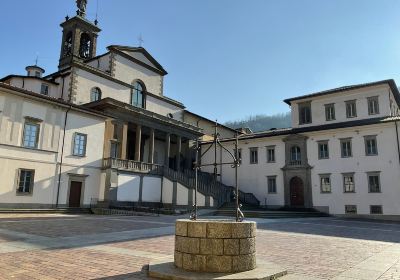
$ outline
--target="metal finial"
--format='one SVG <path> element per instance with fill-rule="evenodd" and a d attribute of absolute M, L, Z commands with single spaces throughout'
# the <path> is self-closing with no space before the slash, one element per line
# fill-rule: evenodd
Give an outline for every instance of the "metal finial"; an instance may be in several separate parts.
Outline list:
<path fill-rule="evenodd" d="M 139 48 L 140 46 L 141 48 L 144 42 L 142 35 L 141 33 L 138 37 Z"/>

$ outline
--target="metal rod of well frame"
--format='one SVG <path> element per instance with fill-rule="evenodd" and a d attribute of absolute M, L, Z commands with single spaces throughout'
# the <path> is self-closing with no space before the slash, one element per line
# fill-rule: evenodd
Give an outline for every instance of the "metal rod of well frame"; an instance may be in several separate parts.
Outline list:
<path fill-rule="evenodd" d="M 195 172 L 195 199 L 194 208 L 195 214 L 194 219 L 197 220 L 197 201 L 198 183 L 198 179 L 199 161 L 199 141 L 197 137 L 196 142 L 196 155 Z"/>
<path fill-rule="evenodd" d="M 239 222 L 239 194 L 238 177 L 238 169 L 239 161 L 238 144 L 238 134 L 236 134 L 235 147 L 235 179 L 236 197 L 236 222 Z"/>

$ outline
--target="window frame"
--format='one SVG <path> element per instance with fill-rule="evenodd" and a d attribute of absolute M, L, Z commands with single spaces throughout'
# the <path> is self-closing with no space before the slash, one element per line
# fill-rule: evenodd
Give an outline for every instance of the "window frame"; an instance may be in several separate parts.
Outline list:
<path fill-rule="evenodd" d="M 275 175 L 271 176 L 267 176 L 267 182 L 268 194 L 277 194 L 277 181 L 276 183 L 277 176 Z M 271 180 L 273 180 L 274 184 L 272 185 L 270 185 Z"/>
<path fill-rule="evenodd" d="M 352 138 L 343 138 L 341 139 L 340 140 L 340 146 L 341 154 L 341 158 L 351 158 L 353 157 L 352 144 Z M 345 155 L 344 153 L 343 144 L 348 142 L 349 144 L 349 151 L 350 151 L 349 155 Z"/>
<path fill-rule="evenodd" d="M 336 120 L 335 113 L 335 103 L 329 103 L 331 104 L 327 104 L 323 105 L 325 106 L 325 113 L 326 121 L 332 121 Z"/>
<path fill-rule="evenodd" d="M 355 173 L 342 173 L 343 183 L 343 192 L 346 193 L 353 193 L 357 192 L 355 190 Z M 353 189 L 352 191 L 348 191 L 346 188 L 346 177 L 351 177 L 352 179 Z"/>
<path fill-rule="evenodd" d="M 368 136 L 364 136 L 365 154 L 367 156 L 377 156 L 378 154 L 378 150 L 377 135 L 366 135 Z M 372 139 L 375 143 L 375 149 L 374 153 L 369 153 L 368 142 L 371 141 Z"/>
<path fill-rule="evenodd" d="M 258 147 L 251 147 L 250 149 L 249 147 L 250 152 L 249 156 L 250 164 L 258 164 Z M 255 158 L 253 158 L 253 152 L 255 152 Z"/>
<path fill-rule="evenodd" d="M 267 163 L 275 163 L 276 161 L 276 155 L 275 151 L 276 146 L 267 146 L 266 149 Z M 272 153 L 272 157 L 270 157 L 270 150 Z"/>
<path fill-rule="evenodd" d="M 94 102 L 98 101 L 102 99 L 102 92 L 100 88 L 98 87 L 93 87 L 90 91 L 90 102 Z M 93 95 L 96 94 L 98 95 L 98 98 L 93 98 Z"/>
<path fill-rule="evenodd" d="M 303 103 L 298 103 L 298 111 L 299 121 L 299 125 L 310 124 L 312 123 L 312 111 L 311 102 L 301 102 Z M 306 107 L 309 111 L 309 119 L 310 120 L 306 119 L 306 115 L 303 120 L 302 115 L 302 110 L 305 109 Z"/>
<path fill-rule="evenodd" d="M 17 172 L 16 187 L 16 195 L 21 196 L 32 196 L 33 194 L 34 183 L 35 175 L 35 170 L 33 169 L 19 168 Z M 31 172 L 31 177 L 29 187 L 29 192 L 22 192 L 20 191 L 21 175 L 22 172 Z"/>
<path fill-rule="evenodd" d="M 378 115 L 380 111 L 379 104 L 379 96 L 374 96 L 370 97 L 367 97 L 368 114 L 369 115 Z M 369 105 L 373 104 L 370 102 L 376 102 L 376 108 L 373 109 L 377 111 L 372 111 L 372 108 L 374 108 Z"/>
<path fill-rule="evenodd" d="M 145 85 L 142 81 L 138 80 L 136 80 L 132 82 L 131 94 L 130 99 L 131 97 L 130 104 L 131 105 L 135 107 L 138 108 L 146 109 L 146 89 Z M 141 87 L 140 92 L 141 92 L 142 106 L 138 106 L 139 103 L 135 104 L 134 102 L 135 98 L 134 98 L 139 91 L 139 89 L 134 86 L 138 85 Z"/>
<path fill-rule="evenodd" d="M 82 133 L 78 132 L 75 132 L 73 136 L 73 142 L 72 151 L 72 155 L 76 157 L 86 157 L 87 141 L 87 134 Z M 77 136 L 83 136 L 84 138 L 83 154 L 76 153 L 76 144 Z"/>
<path fill-rule="evenodd" d="M 39 142 L 41 125 L 40 122 L 42 121 L 31 118 L 25 118 L 23 129 L 22 141 L 21 146 L 28 149 L 38 149 L 39 147 Z M 27 146 L 25 145 L 26 129 L 27 125 L 36 126 L 37 128 L 35 136 L 35 143 L 33 147 L 31 146 Z"/>
<path fill-rule="evenodd" d="M 41 83 L 41 87 L 40 94 L 47 96 L 49 95 L 49 88 L 50 88 L 48 84 L 44 83 Z M 45 91 L 42 90 L 45 89 Z"/>
<path fill-rule="evenodd" d="M 357 116 L 357 104 L 356 100 L 347 100 L 349 101 L 345 101 L 346 113 L 346 118 L 356 118 Z M 350 115 L 349 112 L 349 108 L 348 106 L 350 105 L 354 105 L 354 115 Z"/>
<path fill-rule="evenodd" d="M 381 187 L 380 172 L 378 171 L 374 171 L 376 172 L 367 172 L 368 188 L 368 193 L 381 193 L 382 191 Z M 377 177 L 378 188 L 376 190 L 372 190 L 371 188 L 371 184 L 370 177 Z"/>
<path fill-rule="evenodd" d="M 345 205 L 345 214 L 357 214 L 358 210 L 357 212 L 357 205 Z M 348 207 L 354 207 L 355 211 L 354 212 L 352 211 L 348 211 Z"/>
<path fill-rule="evenodd" d="M 318 159 L 321 160 L 325 159 L 329 159 L 329 141 L 327 140 L 320 140 L 322 141 L 317 141 L 318 145 Z M 321 155 L 321 147 L 324 145 L 326 145 L 326 149 L 327 148 L 325 152 L 326 152 L 326 154 L 323 158 Z"/>
<path fill-rule="evenodd" d="M 331 174 L 319 174 L 320 178 L 320 192 L 321 194 L 332 193 L 332 187 Z M 329 181 L 329 191 L 323 189 L 323 179 L 328 179 Z"/>
<path fill-rule="evenodd" d="M 383 206 L 381 205 L 370 205 L 370 214 L 373 215 L 382 215 L 383 213 Z M 373 213 L 373 211 L 372 211 L 374 207 L 376 207 L 380 208 L 380 209 L 379 213 Z"/>

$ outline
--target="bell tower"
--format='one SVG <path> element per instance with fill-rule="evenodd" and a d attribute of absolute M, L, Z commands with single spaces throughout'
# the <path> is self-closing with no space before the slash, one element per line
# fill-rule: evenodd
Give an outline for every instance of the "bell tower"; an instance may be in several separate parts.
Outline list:
<path fill-rule="evenodd" d="M 79 61 L 84 61 L 96 56 L 96 48 L 98 33 L 102 30 L 97 27 L 97 20 L 93 23 L 85 18 L 87 0 L 77 0 L 78 9 L 76 16 L 72 18 L 66 17 L 66 20 L 60 26 L 62 27 L 63 31 L 59 65 L 59 71 L 71 65 L 72 62 Z"/>

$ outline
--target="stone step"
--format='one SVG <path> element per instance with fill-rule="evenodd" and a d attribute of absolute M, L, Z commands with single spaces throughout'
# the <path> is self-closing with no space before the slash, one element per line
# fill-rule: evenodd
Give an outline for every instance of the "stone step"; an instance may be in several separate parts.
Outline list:
<path fill-rule="evenodd" d="M 244 210 L 244 213 L 245 217 L 252 218 L 296 218 L 319 217 L 328 217 L 329 215 L 324 213 L 316 212 L 304 212 L 282 211 L 248 211 Z M 222 209 L 215 211 L 214 216 L 235 216 L 237 211 L 233 210 L 220 210 Z"/>
<path fill-rule="evenodd" d="M 91 210 L 88 208 L 64 208 L 44 209 L 12 209 L 2 208 L 4 209 L 0 209 L 0 214 L 92 214 Z"/>

